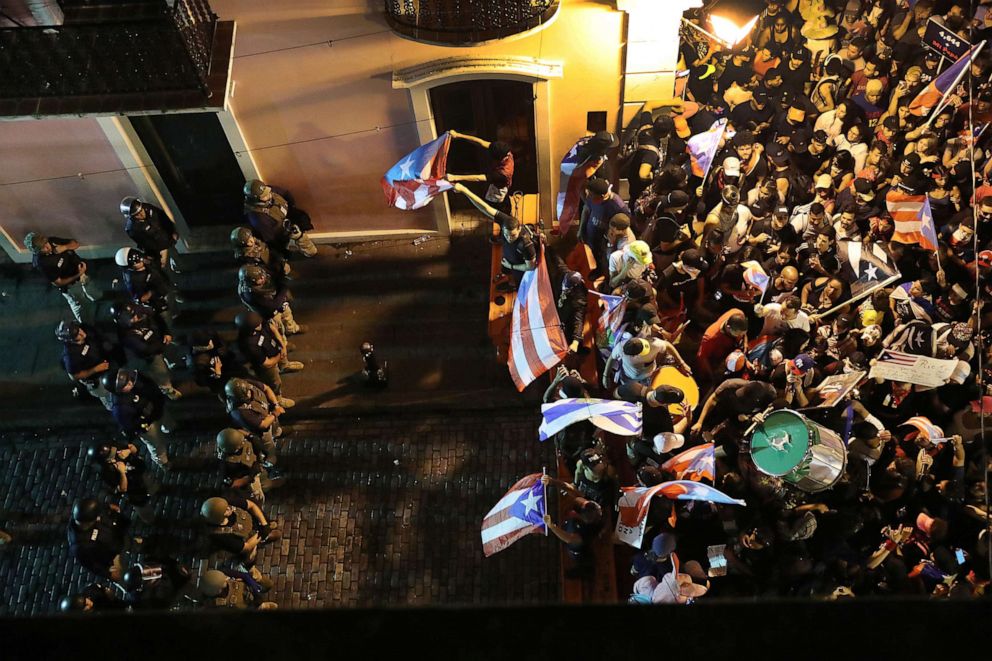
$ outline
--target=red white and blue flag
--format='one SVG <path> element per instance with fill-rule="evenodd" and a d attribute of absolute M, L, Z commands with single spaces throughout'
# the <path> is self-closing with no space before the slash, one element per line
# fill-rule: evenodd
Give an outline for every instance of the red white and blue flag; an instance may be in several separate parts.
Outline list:
<path fill-rule="evenodd" d="M 936 230 L 930 205 L 928 195 L 913 195 L 894 187 L 886 194 L 886 206 L 893 219 L 895 228 L 891 241 L 907 244 L 917 244 L 929 251 L 936 250 L 938 246 Z"/>
<path fill-rule="evenodd" d="M 380 181 L 389 206 L 405 210 L 419 209 L 429 203 L 434 197 L 443 192 L 452 189 L 453 185 L 444 179 L 446 175 L 446 160 L 451 138 L 447 132 L 438 138 L 418 148 L 406 156 L 389 170 Z"/>
<path fill-rule="evenodd" d="M 903 425 L 910 426 L 917 430 L 918 435 L 922 435 L 925 439 L 932 443 L 940 443 L 948 440 L 945 436 L 942 428 L 934 424 L 926 416 L 914 416 L 907 420 Z M 906 440 L 911 440 L 908 436 Z"/>
<path fill-rule="evenodd" d="M 646 526 L 647 517 L 652 497 L 659 494 L 673 500 L 695 500 L 742 506 L 746 506 L 745 501 L 732 498 L 715 488 L 699 482 L 683 481 L 670 481 L 650 487 L 624 487 L 618 504 L 619 510 L 615 532 L 618 541 L 640 548 Z"/>
<path fill-rule="evenodd" d="M 568 345 L 557 311 L 550 283 L 542 245 L 537 268 L 525 272 L 519 286 L 512 314 L 510 346 L 508 365 L 511 376 L 519 392 L 545 372 L 558 364 L 568 354 Z"/>
<path fill-rule="evenodd" d="M 697 482 L 703 479 L 715 481 L 715 448 L 714 443 L 710 442 L 686 450 L 668 460 L 662 465 L 662 469 L 674 474 L 678 480 L 687 480 Z"/>
<path fill-rule="evenodd" d="M 883 246 L 878 243 L 865 245 L 858 241 L 837 241 L 837 255 L 841 270 L 841 277 L 850 284 L 852 299 L 865 295 L 870 291 L 898 280 L 901 275 Z"/>
<path fill-rule="evenodd" d="M 926 116 L 941 103 L 944 97 L 949 93 L 976 55 L 983 44 L 973 46 L 952 65 L 927 85 L 909 105 L 909 112 L 916 116 Z"/>
<path fill-rule="evenodd" d="M 487 558 L 506 548 L 526 535 L 545 531 L 543 519 L 547 509 L 544 485 L 541 483 L 542 473 L 534 473 L 523 478 L 514 484 L 486 516 L 482 522 L 481 535 L 484 554 Z"/>
<path fill-rule="evenodd" d="M 588 420 L 597 427 L 611 433 L 622 436 L 632 436 L 640 434 L 642 430 L 642 417 L 641 404 L 623 401 L 591 398 L 569 398 L 542 405 L 543 420 L 539 430 L 539 440 L 544 441 L 571 425 L 581 421 Z"/>
<path fill-rule="evenodd" d="M 559 226 L 557 232 L 564 235 L 577 215 L 582 192 L 590 173 L 595 171 L 606 159 L 605 155 L 592 160 L 587 154 L 585 147 L 593 136 L 587 136 L 578 140 L 570 149 L 561 160 L 560 171 L 563 176 L 556 202 L 556 210 Z"/>
<path fill-rule="evenodd" d="M 687 146 L 690 156 L 692 174 L 704 179 L 708 173 L 717 152 L 727 124 L 727 118 L 716 121 L 707 131 L 693 136 L 688 139 Z"/>
<path fill-rule="evenodd" d="M 627 300 L 625 296 L 619 296 L 604 294 L 591 290 L 587 293 L 598 297 L 601 313 L 597 323 L 597 343 L 611 352 L 617 340 L 627 306 Z"/>
<path fill-rule="evenodd" d="M 745 269 L 743 276 L 744 280 L 750 285 L 760 290 L 764 294 L 769 281 L 769 277 L 759 263 L 755 261 L 746 261 L 741 264 Z"/>

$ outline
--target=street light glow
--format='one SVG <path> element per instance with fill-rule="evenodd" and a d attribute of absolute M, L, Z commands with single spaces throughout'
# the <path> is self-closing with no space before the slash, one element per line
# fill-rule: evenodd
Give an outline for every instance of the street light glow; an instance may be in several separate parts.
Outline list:
<path fill-rule="evenodd" d="M 710 15 L 709 20 L 711 26 L 714 33 L 718 38 L 729 46 L 732 47 L 749 35 L 759 16 L 755 16 L 742 27 L 738 27 L 732 20 L 718 15 Z"/>

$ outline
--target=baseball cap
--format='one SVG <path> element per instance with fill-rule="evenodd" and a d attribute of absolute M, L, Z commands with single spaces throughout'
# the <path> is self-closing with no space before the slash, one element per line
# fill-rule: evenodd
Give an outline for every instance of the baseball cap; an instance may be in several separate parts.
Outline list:
<path fill-rule="evenodd" d="M 854 187 L 857 193 L 864 195 L 871 193 L 873 196 L 874 190 L 870 181 L 861 177 L 859 177 L 854 180 Z"/>
<path fill-rule="evenodd" d="M 984 250 L 979 252 L 977 256 L 977 262 L 979 267 L 986 268 L 992 267 L 992 250 Z"/>
<path fill-rule="evenodd" d="M 699 250 L 694 248 L 690 248 L 682 252 L 679 258 L 683 265 L 700 271 L 704 271 L 708 269 L 709 265 Z"/>
<path fill-rule="evenodd" d="M 689 202 L 689 197 L 687 193 L 680 190 L 670 192 L 659 200 L 658 207 L 661 209 L 667 209 L 681 207 L 687 205 Z"/>
<path fill-rule="evenodd" d="M 676 549 L 676 540 L 675 536 L 669 533 L 660 533 L 652 540 L 652 551 L 654 555 L 661 557 L 669 555 Z"/>
<path fill-rule="evenodd" d="M 619 145 L 619 139 L 613 133 L 606 131 L 599 131 L 592 136 L 590 142 L 609 148 L 615 147 Z"/>
<path fill-rule="evenodd" d="M 733 374 L 741 372 L 746 367 L 746 355 L 740 350 L 733 350 L 728 356 L 726 360 L 726 367 L 727 371 Z"/>
<path fill-rule="evenodd" d="M 767 148 L 766 153 L 771 160 L 777 164 L 781 164 L 788 161 L 788 153 L 781 144 L 773 143 Z"/>
<path fill-rule="evenodd" d="M 724 173 L 729 176 L 740 176 L 740 160 L 735 157 L 731 156 L 724 159 L 723 166 Z"/>
<path fill-rule="evenodd" d="M 899 126 L 899 121 L 897 117 L 893 116 L 888 116 L 882 123 L 883 127 L 892 130 L 898 130 Z"/>
<path fill-rule="evenodd" d="M 596 177 L 589 180 L 586 185 L 586 189 L 595 194 L 600 195 L 605 195 L 610 192 L 610 183 L 605 179 Z"/>
<path fill-rule="evenodd" d="M 815 188 L 822 189 L 833 189 L 833 182 L 831 176 L 828 174 L 822 174 L 817 177 L 815 184 Z"/>
<path fill-rule="evenodd" d="M 826 132 L 821 129 L 813 132 L 812 137 L 812 141 L 818 143 L 825 144 L 828 140 L 828 136 Z"/>
<path fill-rule="evenodd" d="M 803 136 L 795 136 L 791 139 L 790 143 L 796 152 L 801 153 L 807 151 L 809 144 L 809 140 Z"/>
<path fill-rule="evenodd" d="M 655 435 L 653 439 L 654 450 L 659 454 L 663 454 L 680 448 L 685 444 L 684 435 L 671 432 L 662 432 Z"/>
<path fill-rule="evenodd" d="M 638 240 L 629 244 L 626 248 L 626 250 L 638 263 L 643 265 L 651 263 L 652 259 L 652 254 L 650 248 L 646 242 Z"/>
<path fill-rule="evenodd" d="M 808 354 L 803 353 L 796 356 L 794 359 L 787 361 L 787 365 L 791 373 L 801 375 L 807 373 L 815 365 L 813 358 Z"/>

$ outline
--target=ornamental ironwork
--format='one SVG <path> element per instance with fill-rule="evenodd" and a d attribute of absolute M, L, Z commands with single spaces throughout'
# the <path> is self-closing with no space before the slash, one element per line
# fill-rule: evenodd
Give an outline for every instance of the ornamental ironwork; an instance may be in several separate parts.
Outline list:
<path fill-rule="evenodd" d="M 503 38 L 541 26 L 551 20 L 558 11 L 559 0 L 385 0 L 385 9 L 388 21 L 395 31 L 416 40 L 443 44 L 460 45 L 479 43 Z"/>

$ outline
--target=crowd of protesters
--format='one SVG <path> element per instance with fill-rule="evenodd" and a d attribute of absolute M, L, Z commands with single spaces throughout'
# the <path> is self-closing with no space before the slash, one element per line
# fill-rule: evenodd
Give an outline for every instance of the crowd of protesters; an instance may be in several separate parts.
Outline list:
<path fill-rule="evenodd" d="M 582 569 L 596 540 L 610 535 L 619 486 L 649 486 L 679 477 L 662 467 L 668 459 L 698 445 L 715 444 L 715 487 L 747 507 L 654 498 L 642 549 L 633 561 L 634 602 L 687 601 L 702 596 L 808 596 L 827 598 L 876 595 L 979 596 L 989 583 L 988 453 L 983 445 L 984 416 L 992 414 L 992 399 L 985 390 L 992 345 L 984 335 L 992 289 L 992 167 L 985 124 L 992 119 L 992 54 L 981 50 L 949 89 L 927 87 L 954 62 L 920 45 L 929 18 L 974 45 L 989 35 L 992 12 L 973 20 L 966 4 L 929 0 L 769 1 L 748 39 L 730 49 L 689 26 L 683 28 L 680 67 L 689 72 L 684 98 L 648 106 L 621 139 L 604 132 L 579 142 L 576 171 L 587 168 L 577 226 L 578 253 L 571 251 L 572 229 L 563 223 L 546 251 L 570 354 L 554 379 L 545 401 L 568 397 L 614 398 L 643 404 L 643 433 L 616 452 L 617 440 L 587 422 L 570 426 L 555 437 L 567 470 L 551 483 L 573 503 L 563 521 L 545 520 Z M 778 409 L 798 410 L 807 422 L 843 440 L 847 462 L 826 488 L 805 488 L 759 468 L 749 450 L 755 430 Z M 958 363 L 942 383 L 925 385 L 869 376 L 884 350 Z M 534 268 L 535 243 L 510 222 L 504 229 L 504 269 L 518 271 Z M 598 325 L 588 291 L 623 296 L 625 310 L 616 331 L 606 318 L 593 341 L 587 329 Z M 657 376 L 667 366 L 692 379 L 701 391 L 697 406 L 677 408 L 687 393 Z M 826 407 L 823 379 L 857 372 L 862 376 L 842 400 Z M 727 120 L 711 167 L 691 148 L 694 137 L 705 133 Z M 899 202 L 916 202 L 912 232 L 890 210 Z M 932 214 L 935 237 L 920 234 Z"/>
<path fill-rule="evenodd" d="M 290 194 L 254 179 L 245 184 L 244 225 L 231 231 L 231 242 L 239 272 L 235 286 L 245 309 L 234 318 L 236 346 L 229 346 L 216 331 L 194 328 L 182 339 L 173 330 L 183 299 L 176 282 L 179 271 L 174 250 L 180 235 L 173 221 L 161 208 L 133 196 L 120 203 L 125 233 L 136 246 L 120 248 L 115 257 L 124 291 L 111 306 L 108 320 L 94 318 L 97 297 L 75 240 L 29 233 L 24 244 L 34 255 L 33 265 L 65 296 L 73 316 L 54 330 L 63 347 L 62 364 L 71 381 L 101 402 L 120 429 L 88 450 L 94 473 L 82 477 L 92 494 L 75 501 L 67 531 L 72 555 L 97 580 L 61 601 L 63 611 L 179 607 L 188 598 L 200 604 L 232 608 L 272 608 L 275 604 L 263 597 L 273 584 L 256 566 L 258 547 L 279 540 L 282 531 L 262 510 L 268 492 L 286 479 L 276 473 L 276 439 L 283 435 L 279 417 L 296 402 L 284 395 L 281 374 L 301 370 L 305 365 L 288 357 L 293 348 L 287 337 L 305 331 L 292 316 L 290 257 L 316 255 L 316 248 L 305 232 L 312 227 L 306 213 L 296 207 Z M 184 395 L 172 382 L 177 370 L 191 377 L 196 386 L 217 396 L 231 419 L 217 434 L 215 451 L 218 470 L 215 492 L 200 506 L 203 545 L 189 551 L 206 554 L 216 565 L 195 580 L 190 568 L 136 534 L 131 517 L 133 512 L 145 526 L 143 535 L 153 535 L 163 523 L 159 503 L 159 473 L 171 470 L 167 438 L 177 428 L 172 409 Z"/>

